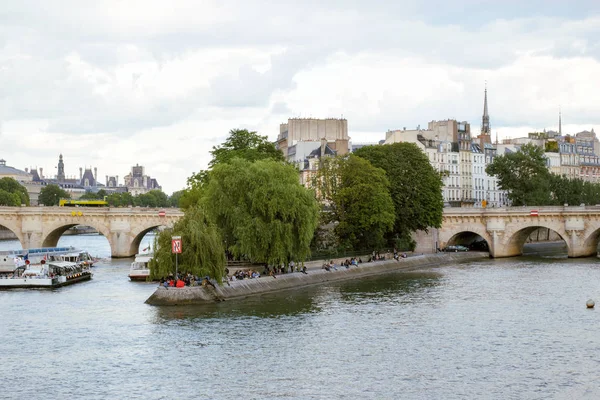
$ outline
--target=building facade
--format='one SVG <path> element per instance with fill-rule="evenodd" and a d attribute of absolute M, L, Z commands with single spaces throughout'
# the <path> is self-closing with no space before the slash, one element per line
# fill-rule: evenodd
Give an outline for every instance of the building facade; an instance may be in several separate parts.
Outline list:
<path fill-rule="evenodd" d="M 126 187 L 128 192 L 129 192 L 134 196 L 146 193 L 152 190 L 162 190 L 162 187 L 158 183 L 156 179 L 149 176 L 145 174 L 145 170 L 144 166 L 140 166 L 137 164 L 131 167 L 130 173 L 124 176 L 124 187 Z"/>

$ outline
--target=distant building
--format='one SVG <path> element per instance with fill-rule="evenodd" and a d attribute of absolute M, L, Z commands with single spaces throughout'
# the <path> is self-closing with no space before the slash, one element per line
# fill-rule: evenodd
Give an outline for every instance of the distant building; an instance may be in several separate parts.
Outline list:
<path fill-rule="evenodd" d="M 316 149 L 320 148 L 323 140 L 325 140 L 329 148 L 336 154 L 341 155 L 349 153 L 349 141 L 347 119 L 309 119 L 293 118 L 280 125 L 280 132 L 276 144 L 278 149 L 281 150 L 286 160 L 297 163 L 302 162 Z"/>
<path fill-rule="evenodd" d="M 162 187 L 158 184 L 157 180 L 145 174 L 145 168 L 137 164 L 131 168 L 131 172 L 124 176 L 124 185 L 130 193 L 134 196 L 146 193 L 152 190 L 162 190 Z"/>
<path fill-rule="evenodd" d="M 20 182 L 31 182 L 33 178 L 31 174 L 26 171 L 20 170 L 10 166 L 6 166 L 6 162 L 4 159 L 0 159 L 0 178 L 6 178 L 4 177 L 12 178 Z"/>

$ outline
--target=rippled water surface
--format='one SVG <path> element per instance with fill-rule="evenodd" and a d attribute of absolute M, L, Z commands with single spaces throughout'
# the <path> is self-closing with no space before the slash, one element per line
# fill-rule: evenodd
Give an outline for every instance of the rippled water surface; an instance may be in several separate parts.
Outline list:
<path fill-rule="evenodd" d="M 228 399 L 542 399 L 599 398 L 600 386 L 597 375 L 600 370 L 600 310 L 586 310 L 585 301 L 593 297 L 600 303 L 600 270 L 597 259 L 571 260 L 536 256 L 466 263 L 318 287 L 207 306 L 153 307 L 143 304 L 156 285 L 127 281 L 129 260 L 105 260 L 94 268 L 94 280 L 52 291 L 36 290 L 0 291 L 2 310 L 0 353 L 0 376 L 3 384 L 2 399 L 61 399 L 65 398 L 114 399 L 174 399 L 187 398 Z M 101 257 L 109 256 L 108 242 L 101 236 L 62 237 L 60 244 L 73 244 Z M 15 245 L 4 241 L 3 248 Z"/>

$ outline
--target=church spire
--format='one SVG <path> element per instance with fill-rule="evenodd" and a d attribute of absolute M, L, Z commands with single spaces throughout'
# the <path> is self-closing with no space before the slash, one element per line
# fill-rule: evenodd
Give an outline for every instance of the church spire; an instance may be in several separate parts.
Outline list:
<path fill-rule="evenodd" d="M 485 85 L 484 98 L 484 108 L 483 112 L 482 121 L 481 134 L 484 135 L 491 135 L 490 125 L 489 118 L 488 110 L 487 93 L 487 81 Z"/>
<path fill-rule="evenodd" d="M 562 136 L 562 119 L 560 106 L 559 108 L 559 136 Z"/>

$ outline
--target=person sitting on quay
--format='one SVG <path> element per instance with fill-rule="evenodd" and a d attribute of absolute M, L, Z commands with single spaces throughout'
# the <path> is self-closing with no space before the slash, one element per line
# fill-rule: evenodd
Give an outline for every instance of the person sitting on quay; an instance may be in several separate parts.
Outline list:
<path fill-rule="evenodd" d="M 215 285 L 211 282 L 208 276 L 205 276 L 203 280 L 202 281 L 202 286 L 211 286 L 215 289 L 216 289 Z"/>
<path fill-rule="evenodd" d="M 308 274 L 307 269 L 308 268 L 304 265 L 303 264 L 301 271 L 303 274 Z"/>
<path fill-rule="evenodd" d="M 185 281 L 180 279 L 176 281 L 175 287 L 180 288 L 186 287 L 185 286 Z"/>

